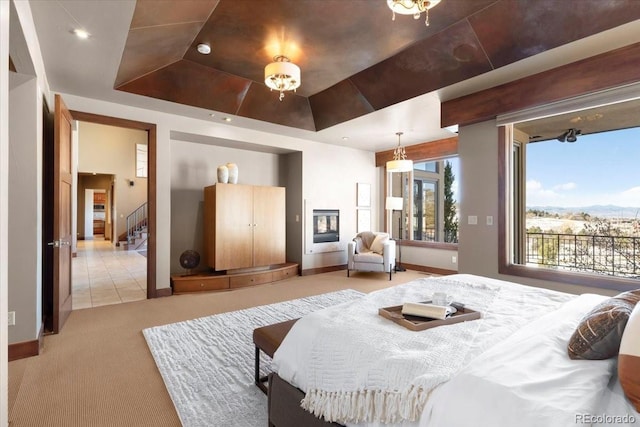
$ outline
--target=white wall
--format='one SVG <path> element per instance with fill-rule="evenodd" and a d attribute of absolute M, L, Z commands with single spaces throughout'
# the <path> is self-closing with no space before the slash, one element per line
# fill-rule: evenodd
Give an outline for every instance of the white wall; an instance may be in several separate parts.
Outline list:
<path fill-rule="evenodd" d="M 495 122 L 488 122 L 480 124 L 459 128 L 460 185 L 459 189 L 460 199 L 459 243 L 458 247 L 459 255 L 459 272 L 468 273 L 472 270 L 475 274 L 493 277 L 497 274 L 497 248 L 498 180 L 498 134 Z M 468 225 L 468 218 L 471 214 L 478 217 L 478 225 Z M 486 225 L 486 216 L 494 216 L 494 225 L 490 226 Z"/>
<path fill-rule="evenodd" d="M 84 239 L 93 239 L 93 203 L 94 189 L 85 189 L 84 202 L 84 206 L 82 207 L 84 214 Z"/>
<path fill-rule="evenodd" d="M 302 263 L 303 270 L 343 264 L 347 264 L 346 247 L 347 243 L 357 234 L 357 216 L 356 212 L 357 192 L 357 183 L 371 183 L 371 226 L 373 230 L 379 222 L 379 211 L 382 207 L 378 189 L 377 170 L 375 166 L 375 154 L 371 152 L 351 149 L 333 145 L 315 143 L 304 147 L 303 154 L 303 195 L 307 213 L 315 209 L 333 209 L 338 208 L 340 212 L 340 242 L 343 249 L 337 252 L 332 252 L 309 254 L 305 252 Z M 310 220 L 304 212 L 300 212 L 300 216 L 306 229 L 310 226 Z M 309 244 L 303 241 L 303 245 Z"/>
<path fill-rule="evenodd" d="M 9 165 L 8 158 L 9 136 L 9 115 L 8 111 L 9 99 L 9 68 L 8 64 L 9 50 L 9 20 L 10 13 L 9 2 L 0 1 L 0 426 L 8 426 L 8 335 L 7 316 L 8 306 L 7 302 L 8 296 L 8 244 L 9 240 L 8 233 L 8 193 Z"/>
<path fill-rule="evenodd" d="M 9 301 L 9 310 L 16 312 L 16 326 L 9 326 L 9 343 L 33 340 L 37 336 L 42 324 L 41 294 L 42 286 L 42 188 L 42 101 L 35 77 L 11 89 L 9 95 L 10 110 L 9 115 L 11 125 L 9 129 L 9 226 L 8 235 L 11 246 L 8 256 Z M 21 78 L 12 73 L 11 77 Z"/>
<path fill-rule="evenodd" d="M 243 150 L 198 143 L 172 140 L 170 161 L 171 187 L 171 244 L 170 261 L 172 274 L 185 273 L 179 262 L 180 253 L 188 249 L 196 250 L 201 256 L 201 261 L 197 270 L 206 270 L 203 228 L 203 211 L 204 187 L 215 184 L 217 180 L 217 166 L 229 163 L 237 164 L 239 172 L 238 184 L 273 186 L 284 186 L 279 180 L 279 155 Z"/>
<path fill-rule="evenodd" d="M 126 217 L 147 200 L 147 178 L 136 178 L 136 144 L 147 144 L 147 132 L 142 130 L 123 128 L 86 122 L 78 122 L 78 172 L 86 172 L 115 175 L 115 211 L 113 217 L 116 228 L 116 237 L 126 231 Z M 85 225 L 85 235 L 88 230 Z M 160 172 L 167 169 L 159 169 Z M 134 185 L 130 186 L 131 181 Z"/>

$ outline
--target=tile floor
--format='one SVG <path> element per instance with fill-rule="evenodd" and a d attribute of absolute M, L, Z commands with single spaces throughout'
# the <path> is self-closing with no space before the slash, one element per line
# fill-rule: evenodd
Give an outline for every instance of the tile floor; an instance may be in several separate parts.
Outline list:
<path fill-rule="evenodd" d="M 98 238 L 93 240 L 78 241 L 77 256 L 72 261 L 72 306 L 74 310 L 146 299 L 146 257 L 135 251 L 127 251 L 113 246 L 110 241 Z"/>

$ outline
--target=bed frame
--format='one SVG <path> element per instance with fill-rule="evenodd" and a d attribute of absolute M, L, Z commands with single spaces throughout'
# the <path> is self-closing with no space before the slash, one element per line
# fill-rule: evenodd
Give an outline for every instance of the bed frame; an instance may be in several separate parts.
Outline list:
<path fill-rule="evenodd" d="M 284 380 L 275 373 L 270 373 L 268 383 L 268 417 L 269 427 L 298 427 L 302 426 L 309 427 L 341 427 L 341 424 L 327 422 L 317 417 L 301 408 L 300 403 L 304 397 L 304 393 Z"/>

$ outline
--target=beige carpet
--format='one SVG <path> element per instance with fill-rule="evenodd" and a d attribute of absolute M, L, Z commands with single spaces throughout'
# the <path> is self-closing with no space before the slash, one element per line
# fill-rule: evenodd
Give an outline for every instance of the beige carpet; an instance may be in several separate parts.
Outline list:
<path fill-rule="evenodd" d="M 425 277 L 424 273 L 410 271 L 394 274 L 392 282 L 387 280 L 388 276 L 378 273 L 352 273 L 351 279 L 346 277 L 346 270 L 318 275 L 292 278 L 282 282 L 226 292 L 176 296 L 73 311 L 61 334 L 45 337 L 43 352 L 38 356 L 9 363 L 9 418 L 11 427 L 60 426 L 179 426 L 180 422 L 141 331 L 145 328 L 230 311 L 349 288 L 367 292 L 406 282 L 419 277 Z"/>

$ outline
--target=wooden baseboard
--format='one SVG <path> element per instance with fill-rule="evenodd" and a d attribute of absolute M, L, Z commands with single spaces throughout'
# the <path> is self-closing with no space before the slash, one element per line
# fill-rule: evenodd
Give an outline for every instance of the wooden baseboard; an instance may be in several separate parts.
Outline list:
<path fill-rule="evenodd" d="M 166 288 L 156 289 L 156 298 L 172 296 L 172 290 L 169 286 L 169 288 Z"/>
<path fill-rule="evenodd" d="M 335 271 L 346 270 L 348 265 L 344 264 L 342 265 L 330 266 L 301 270 L 301 276 L 313 275 L 318 274 L 331 272 Z"/>
<path fill-rule="evenodd" d="M 44 328 L 44 323 L 40 329 L 38 339 L 34 340 L 11 344 L 8 345 L 8 360 L 9 362 L 25 358 L 39 355 L 41 350 L 43 346 Z"/>
<path fill-rule="evenodd" d="M 446 275 L 457 274 L 457 271 L 432 267 L 425 266 L 413 264 L 402 263 L 402 267 L 411 270 L 424 272 L 442 275 Z"/>

